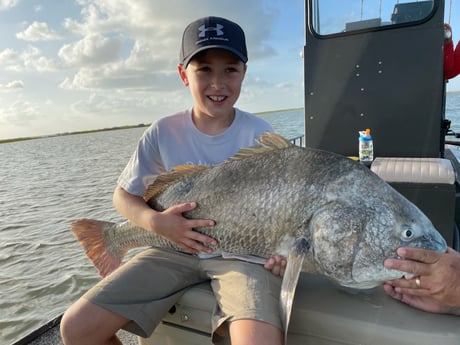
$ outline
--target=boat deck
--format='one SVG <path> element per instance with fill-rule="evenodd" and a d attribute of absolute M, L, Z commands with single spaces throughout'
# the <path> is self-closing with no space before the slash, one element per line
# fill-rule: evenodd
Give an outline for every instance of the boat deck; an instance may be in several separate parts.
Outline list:
<path fill-rule="evenodd" d="M 51 328 L 46 332 L 37 338 L 29 342 L 25 343 L 15 343 L 14 345 L 18 344 L 39 345 L 64 345 L 61 339 L 58 325 L 54 326 L 56 327 Z M 132 334 L 122 330 L 116 334 L 124 345 L 138 345 L 138 337 Z"/>

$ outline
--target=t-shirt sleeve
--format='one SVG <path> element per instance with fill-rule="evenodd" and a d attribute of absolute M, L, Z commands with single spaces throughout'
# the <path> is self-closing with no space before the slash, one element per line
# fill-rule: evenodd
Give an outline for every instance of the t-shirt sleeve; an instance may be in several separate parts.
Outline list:
<path fill-rule="evenodd" d="M 118 179 L 118 185 L 128 192 L 135 195 L 140 196 L 144 195 L 148 187 L 154 180 L 156 176 L 164 172 L 165 170 L 160 156 L 155 133 L 157 128 L 153 127 L 148 129 L 140 139 L 136 148 L 125 168 Z"/>

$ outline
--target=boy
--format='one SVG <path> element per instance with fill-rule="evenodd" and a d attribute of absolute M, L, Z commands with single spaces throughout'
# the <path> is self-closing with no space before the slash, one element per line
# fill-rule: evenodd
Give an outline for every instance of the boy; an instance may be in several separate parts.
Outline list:
<path fill-rule="evenodd" d="M 65 344 L 121 344 L 114 334 L 122 327 L 141 336 L 148 337 L 162 318 L 187 288 L 204 281 L 210 281 L 218 303 L 213 318 L 213 341 L 217 342 L 230 336 L 232 344 L 283 344 L 278 307 L 281 280 L 261 266 L 236 260 L 225 260 L 219 257 L 205 257 L 209 250 L 204 244 L 215 244 L 215 240 L 192 230 L 196 227 L 214 226 L 213 221 L 204 219 L 186 220 L 181 214 L 197 206 L 192 202 L 174 206 L 162 212 L 153 211 L 144 201 L 142 197 L 155 176 L 181 164 L 217 164 L 234 155 L 240 148 L 253 145 L 260 134 L 271 129 L 270 125 L 257 117 L 233 108 L 239 96 L 246 69 L 247 55 L 244 31 L 236 24 L 223 18 L 207 17 L 191 23 L 184 31 L 178 71 L 183 84 L 190 89 L 194 104 L 192 109 L 161 119 L 145 132 L 128 164 L 119 179 L 113 198 L 116 209 L 124 216 L 140 226 L 163 236 L 183 249 L 184 253 L 152 248 L 141 253 L 104 279 L 81 298 L 65 313 L 61 323 L 61 333 Z M 283 266 L 278 258 L 273 258 L 265 265 L 275 273 L 282 274 Z"/>

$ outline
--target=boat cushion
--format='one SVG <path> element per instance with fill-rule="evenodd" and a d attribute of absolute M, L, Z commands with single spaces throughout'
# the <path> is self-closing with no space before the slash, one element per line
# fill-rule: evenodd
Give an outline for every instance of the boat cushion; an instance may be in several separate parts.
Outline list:
<path fill-rule="evenodd" d="M 377 157 L 373 162 L 371 166 L 371 170 L 384 180 L 388 182 L 426 183 L 437 184 L 454 184 L 455 180 L 455 173 L 452 164 L 449 159 L 435 158 L 428 158 L 422 157 L 418 158 L 388 157 Z"/>

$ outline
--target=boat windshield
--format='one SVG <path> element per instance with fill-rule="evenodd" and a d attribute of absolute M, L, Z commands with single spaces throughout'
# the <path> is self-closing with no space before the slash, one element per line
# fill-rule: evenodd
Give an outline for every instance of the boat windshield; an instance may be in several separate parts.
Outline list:
<path fill-rule="evenodd" d="M 314 32 L 320 35 L 325 35 L 344 34 L 359 30 L 366 30 L 395 25 L 409 25 L 420 22 L 428 18 L 434 10 L 434 0 L 424 1 L 374 0 L 311 0 L 312 12 L 310 25 Z"/>

